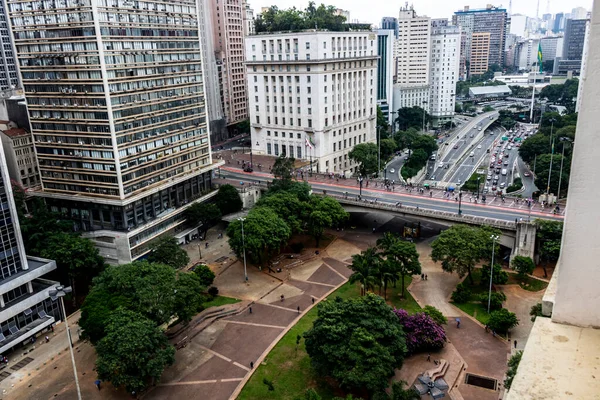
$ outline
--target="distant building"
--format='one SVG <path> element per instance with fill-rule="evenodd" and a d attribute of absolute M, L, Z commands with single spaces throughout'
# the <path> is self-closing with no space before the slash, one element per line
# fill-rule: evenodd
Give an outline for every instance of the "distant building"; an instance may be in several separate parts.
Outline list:
<path fill-rule="evenodd" d="M 572 19 L 587 19 L 588 17 L 588 12 L 585 8 L 581 7 L 577 7 L 572 9 L 570 17 Z"/>
<path fill-rule="evenodd" d="M 517 48 L 515 57 L 516 59 L 516 65 L 520 71 L 527 71 L 531 70 L 534 64 L 537 65 L 538 60 L 537 58 L 540 39 L 529 39 L 521 41 L 517 44 Z M 540 67 L 536 67 L 538 71 Z"/>
<path fill-rule="evenodd" d="M 469 97 L 478 100 L 482 100 L 502 98 L 508 97 L 512 92 L 507 85 L 500 85 L 498 86 L 487 86 L 471 87 L 469 90 Z"/>
<path fill-rule="evenodd" d="M 11 34 L 7 24 L 8 13 L 6 11 L 4 2 L 0 2 L 0 14 L 1 18 L 0 25 L 0 42 L 1 46 L 0 55 L 0 97 L 3 98 L 9 97 L 14 94 L 14 90 L 23 88 L 22 86 L 19 75 L 17 71 L 16 62 Z"/>
<path fill-rule="evenodd" d="M 563 29 L 563 27 L 564 13 L 557 13 L 555 16 L 552 31 L 555 33 L 561 32 Z"/>
<path fill-rule="evenodd" d="M 32 137 L 31 133 L 24 129 L 18 127 L 15 123 L 6 121 L 0 121 L 0 136 L 10 178 L 21 186 L 26 189 L 31 189 L 41 184 Z"/>
<path fill-rule="evenodd" d="M 395 39 L 396 38 L 398 38 L 398 19 L 394 17 L 383 17 L 381 21 L 381 24 L 380 29 L 385 30 L 393 30 Z"/>
<path fill-rule="evenodd" d="M 518 14 L 513 14 L 510 18 L 510 33 L 522 37 L 526 37 L 529 35 L 526 34 L 528 27 L 528 17 L 524 15 Z"/>
<path fill-rule="evenodd" d="M 461 36 L 460 27 L 452 25 L 448 25 L 448 20 L 444 19 L 436 19 L 431 21 L 431 47 L 430 70 L 430 86 L 429 113 L 433 119 L 432 123 L 434 127 L 440 126 L 453 119 L 455 111 L 455 89 L 459 74 L 460 46 L 460 38 Z"/>
<path fill-rule="evenodd" d="M 466 49 L 467 43 L 467 36 L 469 36 L 467 33 L 461 30 L 460 39 L 459 67 L 459 80 L 466 80 L 468 71 L 467 64 L 467 53 Z"/>
<path fill-rule="evenodd" d="M 487 72 L 489 66 L 490 46 L 490 32 L 471 33 L 471 44 L 469 70 L 469 76 L 481 75 Z"/>
<path fill-rule="evenodd" d="M 255 34 L 255 30 L 254 11 L 247 2 L 245 5 L 244 27 L 244 32 L 245 36 L 247 36 Z"/>
<path fill-rule="evenodd" d="M 394 60 L 393 53 L 393 47 L 395 38 L 394 31 L 390 29 L 379 29 L 378 34 L 377 53 L 379 57 L 377 64 L 377 103 L 390 124 L 392 121 L 392 115 L 391 111 L 395 111 L 392 101 L 393 101 Z"/>
<path fill-rule="evenodd" d="M 570 19 L 566 21 L 566 26 L 564 36 L 564 41 L 562 58 L 568 60 L 577 60 L 581 61 L 583 52 L 586 30 L 589 23 L 588 19 Z"/>
<path fill-rule="evenodd" d="M 495 76 L 493 80 L 502 82 L 509 86 L 532 87 L 535 79 L 535 85 L 538 90 L 550 83 L 551 76 L 540 73 L 527 72 L 522 74 L 508 75 L 499 75 Z"/>
<path fill-rule="evenodd" d="M 346 18 L 346 22 L 350 22 L 350 13 L 348 10 L 344 10 L 339 8 L 337 8 L 334 13 L 334 15 L 344 16 Z"/>
<path fill-rule="evenodd" d="M 540 42 L 542 50 L 542 62 L 550 61 L 554 61 L 555 58 L 562 55 L 563 47 L 563 36 L 555 36 L 553 37 L 545 37 L 540 39 Z"/>
<path fill-rule="evenodd" d="M 580 81 L 579 81 L 577 97 L 575 111 L 578 112 L 580 108 L 583 94 L 584 83 L 586 79 L 587 68 L 588 60 L 588 56 L 590 44 L 590 38 L 591 24 L 587 24 L 586 31 L 584 42 L 584 47 L 582 57 L 582 62 L 580 72 Z"/>

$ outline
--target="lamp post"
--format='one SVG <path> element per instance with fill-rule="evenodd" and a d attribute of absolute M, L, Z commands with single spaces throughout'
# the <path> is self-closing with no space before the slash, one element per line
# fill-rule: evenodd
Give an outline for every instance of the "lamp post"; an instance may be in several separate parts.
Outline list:
<path fill-rule="evenodd" d="M 376 127 L 377 131 L 378 149 L 378 177 L 381 170 L 380 155 L 381 140 L 380 139 L 380 131 L 379 127 Z"/>
<path fill-rule="evenodd" d="M 462 214 L 461 206 L 462 200 L 462 195 L 461 186 L 459 186 L 459 200 L 458 215 L 461 216 Z"/>
<path fill-rule="evenodd" d="M 387 167 L 384 167 L 384 182 L 387 183 Z"/>
<path fill-rule="evenodd" d="M 553 162 L 554 145 L 553 130 L 553 125 L 556 120 L 553 118 L 550 119 L 551 125 L 551 157 L 548 176 L 547 185 L 547 189 L 546 194 L 548 195 L 550 192 L 550 182 L 552 170 Z"/>
<path fill-rule="evenodd" d="M 359 198 L 362 198 L 362 185 L 363 179 L 362 174 L 361 177 L 360 175 L 358 179 L 359 181 Z"/>
<path fill-rule="evenodd" d="M 477 200 L 479 200 L 480 186 L 480 181 L 481 177 L 479 175 L 477 178 Z"/>
<path fill-rule="evenodd" d="M 493 274 L 494 259 L 495 251 L 495 243 L 499 238 L 500 237 L 496 235 L 492 235 L 490 238 L 492 239 L 492 253 L 490 271 L 490 281 L 489 285 L 488 304 L 488 308 L 487 310 L 488 314 L 490 313 L 491 299 L 492 282 Z"/>
<path fill-rule="evenodd" d="M 572 140 L 566 137 L 562 137 L 559 139 L 562 143 L 563 141 L 562 146 L 561 163 L 559 176 L 559 180 L 557 198 L 557 203 L 559 199 L 560 201 L 560 192 L 562 180 L 562 176 L 564 160 L 564 154 L 565 142 L 573 143 L 572 142 Z"/>
<path fill-rule="evenodd" d="M 422 130 L 424 134 L 425 132 L 425 116 L 426 112 L 425 110 L 425 106 L 427 103 L 427 101 L 423 100 L 425 101 L 422 101 L 423 106 L 422 111 L 423 109 L 423 126 Z"/>
<path fill-rule="evenodd" d="M 74 356 L 71 335 L 68 324 L 66 312 L 65 310 L 63 297 L 68 293 L 72 292 L 72 288 L 70 287 L 57 286 L 55 289 L 52 289 L 48 292 L 51 297 L 56 297 L 60 298 L 60 302 L 62 311 L 64 318 L 68 341 L 75 381 L 78 399 L 81 400 L 82 398 Z"/>
<path fill-rule="evenodd" d="M 248 280 L 246 264 L 246 260 L 245 243 L 244 228 L 244 224 L 245 218 L 241 218 L 241 217 L 237 219 L 241 222 L 242 241 L 243 247 L 244 272 L 245 282 L 249 281 Z"/>

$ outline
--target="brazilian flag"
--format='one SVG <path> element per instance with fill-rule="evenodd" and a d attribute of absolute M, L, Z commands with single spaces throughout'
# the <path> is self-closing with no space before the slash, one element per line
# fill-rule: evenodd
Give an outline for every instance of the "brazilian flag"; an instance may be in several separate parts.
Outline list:
<path fill-rule="evenodd" d="M 543 54 L 542 55 L 541 41 L 538 45 L 537 59 L 540 73 L 543 72 L 542 64 Z"/>

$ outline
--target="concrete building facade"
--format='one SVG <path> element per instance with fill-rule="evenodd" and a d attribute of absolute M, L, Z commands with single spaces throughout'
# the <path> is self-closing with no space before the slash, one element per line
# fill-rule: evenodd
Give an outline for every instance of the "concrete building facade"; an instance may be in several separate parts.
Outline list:
<path fill-rule="evenodd" d="M 379 57 L 377 64 L 377 103 L 390 124 L 392 121 L 392 113 L 395 109 L 393 102 L 394 62 L 393 51 L 395 36 L 394 30 L 388 29 L 381 29 L 377 31 L 377 53 Z"/>
<path fill-rule="evenodd" d="M 3 152 L 6 162 L 10 179 L 17 183 L 25 189 L 35 189 L 41 184 L 33 142 L 31 133 L 13 123 L 6 121 L 0 121 L 0 136 L 3 147 Z"/>
<path fill-rule="evenodd" d="M 16 65 L 13 42 L 10 32 L 7 15 L 4 2 L 0 2 L 0 98 L 6 98 L 14 94 L 14 90 L 22 87 Z"/>
<path fill-rule="evenodd" d="M 244 28 L 244 32 L 245 36 L 247 36 L 255 34 L 254 14 L 254 10 L 252 9 L 248 3 L 245 4 L 245 9 Z"/>
<path fill-rule="evenodd" d="M 537 65 L 538 60 L 537 59 L 538 49 L 540 41 L 539 39 L 530 39 L 521 41 L 517 44 L 516 53 L 516 67 L 521 71 L 530 71 L 535 63 Z M 539 66 L 535 68 L 539 70 Z"/>
<path fill-rule="evenodd" d="M 394 37 L 398 39 L 398 18 L 392 17 L 383 17 L 381 21 L 381 24 L 380 29 L 383 30 L 392 30 L 394 33 Z"/>
<path fill-rule="evenodd" d="M 455 89 L 459 74 L 460 48 L 460 40 L 461 34 L 459 26 L 448 25 L 448 20 L 431 20 L 431 48 L 429 112 L 433 120 L 433 126 L 437 127 L 453 119 L 455 111 Z"/>
<path fill-rule="evenodd" d="M 557 56 L 559 57 L 562 55 L 563 43 L 563 36 L 555 36 L 553 37 L 545 37 L 540 39 L 540 43 L 542 50 L 542 62 L 550 61 L 554 61 Z"/>
<path fill-rule="evenodd" d="M 490 32 L 482 32 L 480 33 L 475 33 L 471 34 L 471 46 L 470 53 L 469 76 L 480 75 L 488 71 L 490 52 Z"/>
<path fill-rule="evenodd" d="M 356 165 L 349 159 L 348 154 L 356 144 L 376 141 L 377 57 L 377 33 L 368 31 L 352 32 L 309 31 L 305 32 L 258 35 L 247 38 L 246 44 L 248 87 L 250 98 L 252 149 L 255 153 L 276 156 L 283 155 L 311 161 L 312 171 L 344 174 L 349 175 L 356 172 Z"/>
<path fill-rule="evenodd" d="M 164 234 L 184 234 L 184 210 L 195 201 L 202 201 L 211 191 L 212 162 L 206 111 L 201 44 L 198 32 L 198 12 L 195 0 L 181 0 L 176 3 L 146 2 L 141 11 L 130 0 L 94 0 L 85 4 L 65 22 L 58 18 L 64 7 L 71 7 L 73 1 L 51 3 L 43 11 L 31 3 L 9 0 L 7 5 L 18 56 L 43 189 L 34 193 L 44 197 L 51 210 L 63 213 L 73 219 L 74 225 L 94 241 L 109 263 L 127 263 L 148 253 L 150 242 Z M 125 20 L 129 21 L 126 27 L 114 25 Z"/>
<path fill-rule="evenodd" d="M 582 58 L 586 32 L 587 27 L 589 23 L 589 19 L 578 19 L 580 20 L 570 19 L 566 21 L 562 59 L 567 60 L 581 60 Z"/>
<path fill-rule="evenodd" d="M 245 0 L 217 0 L 209 2 L 213 25 L 213 37 L 215 56 L 218 67 L 222 106 L 228 126 L 236 124 L 248 118 L 248 110 L 245 69 L 244 65 L 245 57 L 244 37 L 247 29 L 246 24 L 247 12 Z"/>
<path fill-rule="evenodd" d="M 51 298 L 49 291 L 57 287 L 60 283 L 42 278 L 43 276 L 56 269 L 56 263 L 49 260 L 26 256 L 24 245 L 20 232 L 20 226 L 11 186 L 7 165 L 4 157 L 0 157 L 0 203 L 2 211 L 0 213 L 0 347 L 1 355 L 50 328 L 55 322 L 62 319 L 62 315 L 57 297 Z"/>

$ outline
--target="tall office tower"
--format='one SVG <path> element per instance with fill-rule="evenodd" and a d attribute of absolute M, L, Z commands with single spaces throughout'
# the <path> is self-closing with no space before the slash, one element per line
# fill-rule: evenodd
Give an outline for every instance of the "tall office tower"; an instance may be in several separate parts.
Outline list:
<path fill-rule="evenodd" d="M 570 16 L 571 19 L 587 19 L 588 17 L 588 13 L 586 9 L 582 7 L 577 7 L 572 9 Z"/>
<path fill-rule="evenodd" d="M 519 14 L 513 14 L 510 18 L 510 34 L 514 34 L 521 37 L 527 37 L 529 33 L 528 28 L 528 22 L 529 18 L 527 16 Z"/>
<path fill-rule="evenodd" d="M 20 89 L 22 85 L 21 85 L 15 62 L 15 58 L 13 44 L 8 25 L 7 16 L 4 2 L 0 2 L 0 85 L 0 98 L 4 98 L 11 97 L 14 93 L 14 89 Z"/>
<path fill-rule="evenodd" d="M 467 6 L 463 11 L 457 11 L 453 16 L 453 24 L 461 26 L 462 31 L 467 32 L 466 59 L 471 60 L 471 38 L 473 33 L 490 33 L 490 38 L 488 66 L 496 65 L 500 66 L 504 65 L 505 41 L 509 20 L 506 10 L 489 5 L 484 9 L 471 9 Z"/>
<path fill-rule="evenodd" d="M 568 60 L 580 60 L 582 59 L 586 30 L 590 20 L 584 19 L 570 19 L 566 21 L 566 26 L 564 36 L 564 41 L 562 57 Z"/>
<path fill-rule="evenodd" d="M 538 58 L 537 59 L 540 40 L 538 39 L 529 39 L 520 41 L 517 45 L 517 50 L 515 56 L 516 61 L 516 65 L 520 71 L 531 71 L 535 64 L 537 64 Z M 536 66 L 536 71 L 539 71 L 539 67 Z"/>
<path fill-rule="evenodd" d="M 455 110 L 455 90 L 459 72 L 460 46 L 460 27 L 452 25 L 448 25 L 448 20 L 431 20 L 431 41 L 430 88 L 429 111 L 435 127 L 445 124 L 453 119 Z"/>
<path fill-rule="evenodd" d="M 394 87 L 394 107 L 399 108 L 417 106 L 422 107 L 428 110 L 429 91 L 430 37 L 430 18 L 425 16 L 418 16 L 413 7 L 400 9 L 398 22 L 399 28 L 399 36 L 395 43 L 396 74 L 396 83 Z"/>
<path fill-rule="evenodd" d="M 250 5 L 246 3 L 245 5 L 244 26 L 244 32 L 245 36 L 247 36 L 255 34 L 254 12 L 254 11 L 250 6 Z"/>
<path fill-rule="evenodd" d="M 392 103 L 393 98 L 394 64 L 393 49 L 395 37 L 394 30 L 388 29 L 381 29 L 377 31 L 377 53 L 379 57 L 377 64 L 377 103 L 390 124 L 391 124 L 393 115 L 391 111 L 395 111 L 394 107 Z"/>
<path fill-rule="evenodd" d="M 68 0 L 45 3 L 43 9 L 35 2 L 9 0 L 7 4 L 23 82 L 42 182 L 42 190 L 35 194 L 45 197 L 50 209 L 72 217 L 75 226 L 95 241 L 102 255 L 111 263 L 129 262 L 147 254 L 149 243 L 162 234 L 171 233 L 185 238 L 183 211 L 196 201 L 210 197 L 212 164 L 206 112 L 201 45 L 198 29 L 198 12 L 195 0 L 180 0 L 176 3 L 153 2 L 135 3 L 129 0 Z"/>
<path fill-rule="evenodd" d="M 465 32 L 461 29 L 460 40 L 460 44 L 459 51 L 460 49 L 459 58 L 459 80 L 467 80 L 467 53 L 466 55 L 467 37 L 471 36 Z"/>
<path fill-rule="evenodd" d="M 582 100 L 583 94 L 583 89 L 585 86 L 587 70 L 589 48 L 590 46 L 591 23 L 586 24 L 586 30 L 585 35 L 581 66 L 577 97 L 575 109 L 576 112 L 579 112 Z"/>
<path fill-rule="evenodd" d="M 221 84 L 221 95 L 222 105 L 228 126 L 236 124 L 248 118 L 248 110 L 246 86 L 244 45 L 246 13 L 247 13 L 245 0 L 216 0 L 208 2 L 212 13 L 213 27 L 213 34 L 217 63 L 219 67 L 219 80 Z"/>
<path fill-rule="evenodd" d="M 490 32 L 482 32 L 480 33 L 473 33 L 471 36 L 471 46 L 469 70 L 469 76 L 481 75 L 487 72 L 489 64 L 490 46 Z"/>
<path fill-rule="evenodd" d="M 557 33 L 563 30 L 563 26 L 564 13 L 558 13 L 555 15 L 553 27 L 552 29 L 554 33 Z"/>
<path fill-rule="evenodd" d="M 380 28 L 382 30 L 392 30 L 394 33 L 394 37 L 398 39 L 398 19 L 394 17 L 383 17 L 381 21 L 381 25 Z"/>
<path fill-rule="evenodd" d="M 542 51 L 542 62 L 552 61 L 554 62 L 556 57 L 561 57 L 562 55 L 563 44 L 564 38 L 561 36 L 553 36 L 549 37 L 544 37 L 540 39 L 540 43 Z M 552 73 L 553 68 L 544 68 L 544 72 Z"/>
<path fill-rule="evenodd" d="M 277 33 L 247 37 L 246 44 L 248 87 L 250 98 L 252 148 L 255 153 L 277 156 L 283 155 L 311 161 L 311 169 L 315 171 L 350 175 L 356 171 L 357 166 L 349 159 L 348 154 L 356 144 L 376 141 L 377 33 L 368 31 L 343 32 L 323 31 L 308 31 L 293 33 Z"/>
<path fill-rule="evenodd" d="M 0 354 L 4 354 L 9 350 L 24 343 L 27 339 L 49 328 L 54 323 L 62 318 L 58 299 L 50 297 L 48 291 L 58 286 L 58 282 L 43 279 L 42 276 L 56 269 L 56 265 L 54 261 L 34 257 L 26 256 L 6 163 L 4 157 L 0 157 L 0 203 L 1 207 L 0 218 L 0 234 L 2 238 L 0 242 Z M 0 155 L 3 147 L 0 143 Z"/>

